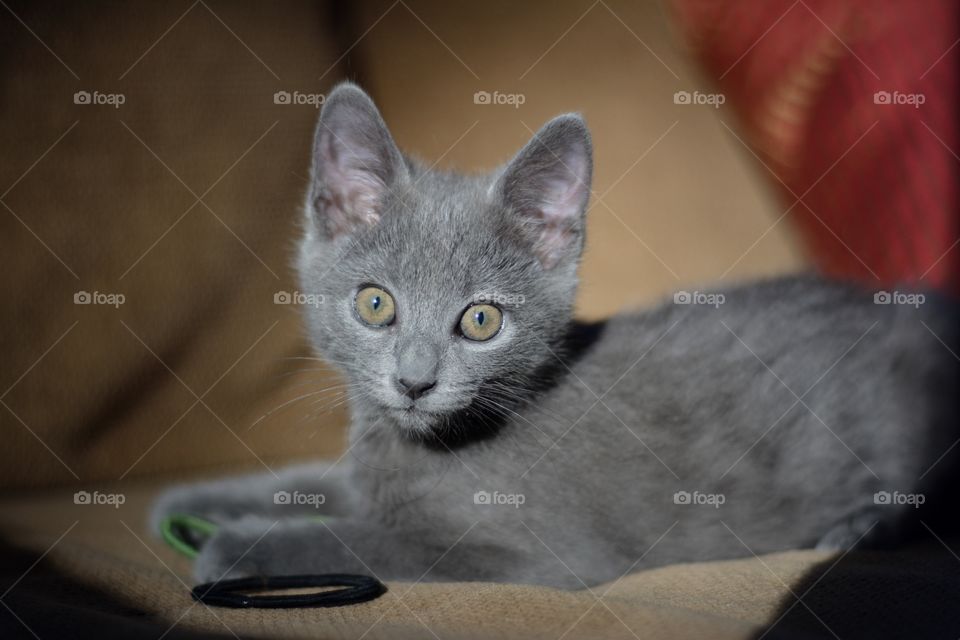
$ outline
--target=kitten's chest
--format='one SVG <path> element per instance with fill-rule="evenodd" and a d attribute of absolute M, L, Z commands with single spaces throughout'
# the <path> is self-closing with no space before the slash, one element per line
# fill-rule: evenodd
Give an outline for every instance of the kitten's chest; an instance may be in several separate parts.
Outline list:
<path fill-rule="evenodd" d="M 450 474 L 449 461 L 422 447 L 414 448 L 403 443 L 381 442 L 361 442 L 353 446 L 349 454 L 353 457 L 352 472 L 352 483 L 361 495 L 366 508 L 376 517 L 390 519 L 395 512 L 411 510 L 424 501 L 435 499 L 443 493 L 443 487 Z"/>

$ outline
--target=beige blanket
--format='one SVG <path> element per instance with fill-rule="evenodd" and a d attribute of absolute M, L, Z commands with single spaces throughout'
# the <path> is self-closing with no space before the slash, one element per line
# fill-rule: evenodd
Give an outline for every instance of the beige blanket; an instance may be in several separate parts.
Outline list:
<path fill-rule="evenodd" d="M 540 587 L 478 583 L 434 584 L 390 583 L 388 593 L 374 602 L 336 609 L 238 610 L 208 608 L 190 600 L 190 563 L 145 530 L 144 519 L 153 486 L 130 485 L 101 489 L 124 495 L 123 505 L 74 505 L 72 491 L 50 491 L 0 504 L 0 534 L 18 545 L 46 555 L 43 562 L 161 620 L 161 628 L 197 629 L 243 637 L 300 638 L 547 638 L 637 638 L 662 639 L 685 638 L 741 639 L 755 637 L 774 624 L 770 637 L 792 637 L 800 632 L 818 637 L 882 637 L 894 633 L 912 637 L 955 637 L 960 629 L 960 560 L 936 539 L 908 552 L 838 555 L 812 551 L 796 551 L 722 562 L 679 565 L 636 573 L 595 589 L 570 592 Z"/>

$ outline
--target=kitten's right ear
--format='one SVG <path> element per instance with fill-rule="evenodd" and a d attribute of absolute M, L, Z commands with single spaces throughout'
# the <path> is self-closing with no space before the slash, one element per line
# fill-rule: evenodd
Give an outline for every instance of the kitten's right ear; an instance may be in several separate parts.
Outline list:
<path fill-rule="evenodd" d="M 380 204 L 389 187 L 407 178 L 407 168 L 402 156 L 372 100 L 363 90 L 351 83 L 341 83 L 328 95 L 321 112 L 314 140 L 312 174 L 308 197 L 308 212 L 320 236 L 330 240 L 376 223 L 380 218 Z"/>

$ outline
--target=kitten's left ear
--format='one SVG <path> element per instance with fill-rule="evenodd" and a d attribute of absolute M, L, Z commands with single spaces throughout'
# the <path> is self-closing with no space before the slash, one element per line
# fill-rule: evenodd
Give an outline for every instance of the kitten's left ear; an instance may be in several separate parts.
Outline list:
<path fill-rule="evenodd" d="M 584 216 L 589 199 L 592 174 L 592 146 L 589 132 L 583 119 L 578 114 L 566 114 L 555 118 L 546 124 L 506 167 L 493 187 L 510 220 L 545 268 L 550 269 L 563 262 L 578 258 L 583 246 L 585 221 Z"/>

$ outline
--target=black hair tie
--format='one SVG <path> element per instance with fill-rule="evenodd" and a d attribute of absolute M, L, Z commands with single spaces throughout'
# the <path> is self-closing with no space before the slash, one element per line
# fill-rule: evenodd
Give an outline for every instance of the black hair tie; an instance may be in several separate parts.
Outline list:
<path fill-rule="evenodd" d="M 361 603 L 376 599 L 387 591 L 387 587 L 378 580 L 370 576 L 343 574 L 325 574 L 321 575 L 306 575 L 240 578 L 198 585 L 192 589 L 193 599 L 208 605 L 236 608 L 287 608 L 310 607 L 334 607 Z M 305 594 L 281 595 L 251 595 L 247 592 L 256 591 L 313 587 L 341 587 L 345 588 Z"/>

